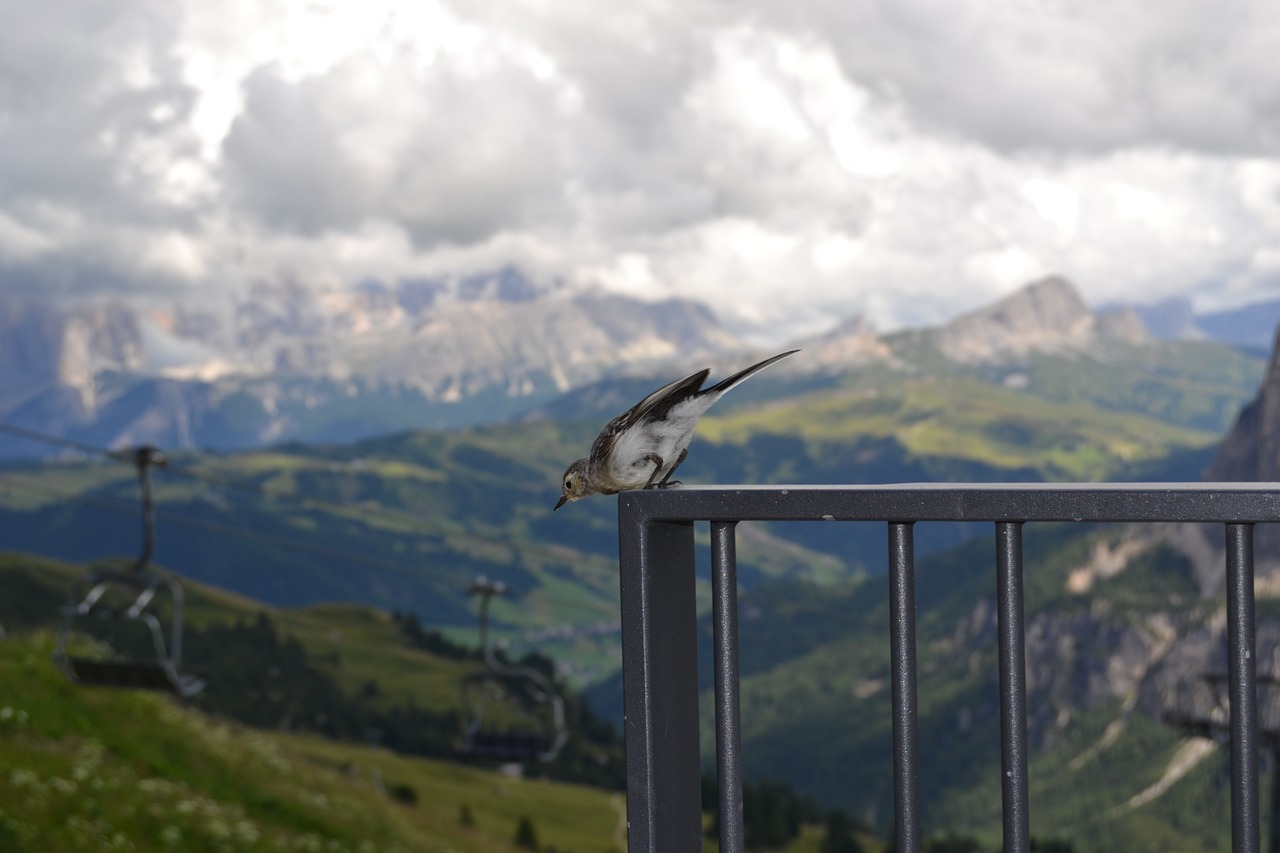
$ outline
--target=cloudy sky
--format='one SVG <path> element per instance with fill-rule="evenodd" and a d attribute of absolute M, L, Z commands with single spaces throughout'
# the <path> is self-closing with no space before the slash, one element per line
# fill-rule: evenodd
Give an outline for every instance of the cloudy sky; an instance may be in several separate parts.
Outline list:
<path fill-rule="evenodd" d="M 539 278 L 651 296 L 683 294 L 712 300 L 734 323 L 808 331 L 861 312 L 883 330 L 939 320 L 1050 272 L 1065 274 L 1095 303 L 1186 296 L 1205 311 L 1280 296 L 1280 5 L 1232 0 L 789 0 L 785 3 L 640 0 L 608 7 L 579 1 L 393 0 L 58 0 L 37 4 L 0 0 L 0 15 L 22 25 L 0 28 L 0 290 L 13 293 L 70 296 L 105 293 L 200 301 L 282 277 L 333 288 L 364 280 L 474 273 L 512 264 Z"/>

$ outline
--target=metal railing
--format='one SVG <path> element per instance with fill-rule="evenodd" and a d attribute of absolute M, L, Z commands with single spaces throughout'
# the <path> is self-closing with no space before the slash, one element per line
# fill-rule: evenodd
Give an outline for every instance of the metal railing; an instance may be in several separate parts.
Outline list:
<path fill-rule="evenodd" d="M 619 496 L 620 571 L 629 849 L 632 853 L 689 853 L 702 850 L 694 521 L 711 523 L 715 719 L 721 851 L 733 853 L 744 850 L 742 748 L 740 731 L 735 526 L 738 521 L 881 521 L 888 527 L 895 838 L 898 853 L 917 853 L 921 848 L 913 526 L 917 521 L 990 522 L 995 524 L 1002 761 L 1004 851 L 1026 853 L 1030 847 L 1022 532 L 1024 522 L 1200 522 L 1225 524 L 1228 627 L 1232 848 L 1235 853 L 1257 853 L 1259 846 L 1257 695 L 1255 663 L 1253 524 L 1280 521 L 1280 484 L 1166 484 L 900 485 L 888 486 L 695 487 L 625 492 Z"/>

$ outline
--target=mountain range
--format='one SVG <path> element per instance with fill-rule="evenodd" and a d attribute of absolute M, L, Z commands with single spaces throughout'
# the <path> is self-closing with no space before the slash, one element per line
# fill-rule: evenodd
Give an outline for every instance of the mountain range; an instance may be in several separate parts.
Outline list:
<path fill-rule="evenodd" d="M 534 283 L 512 268 L 494 274 L 439 281 L 369 282 L 353 290 L 327 292 L 288 283 L 260 287 L 252 296 L 220 313 L 173 306 L 65 305 L 0 299 L 0 422 L 101 447 L 148 443 L 173 448 L 246 448 L 287 441 L 344 442 L 399 430 L 452 427 L 498 422 L 550 404 L 569 392 L 620 377 L 682 371 L 692 362 L 731 366 L 760 353 L 729 332 L 705 304 L 681 299 L 651 302 L 560 285 Z M 1089 309 L 1069 281 L 1053 278 L 1036 282 L 1000 302 L 935 328 L 882 335 L 859 317 L 848 318 L 823 336 L 793 343 L 806 349 L 806 358 L 788 371 L 813 376 L 868 366 L 901 367 L 923 343 L 949 361 L 989 365 L 1016 361 L 1036 352 L 1081 352 L 1119 342 L 1138 346 L 1164 340 L 1147 322 L 1168 333 L 1167 307 Z M 1182 340 L 1208 339 L 1222 318 L 1190 316 L 1180 327 Z M 0 456 L 47 455 L 48 448 L 0 435 Z M 1251 322 L 1276 307 L 1267 305 L 1250 314 Z"/>
<path fill-rule="evenodd" d="M 505 581 L 514 597 L 497 608 L 507 630 L 564 636 L 553 649 L 598 674 L 616 665 L 614 640 L 597 629 L 615 621 L 617 539 L 612 502 L 600 497 L 550 514 L 564 466 L 588 447 L 599 425 L 671 377 L 612 377 L 577 387 L 507 421 L 466 428 L 406 431 L 344 443 L 291 443 L 237 452 L 181 452 L 181 442 L 163 442 L 172 464 L 155 475 L 160 512 L 155 559 L 187 575 L 286 607 L 337 599 L 412 609 L 433 624 L 463 628 L 475 620 L 461 592 L 478 573 Z M 849 483 L 973 480 L 1197 479 L 1212 459 L 1215 444 L 1257 388 L 1264 364 L 1250 354 L 1205 341 L 1161 341 L 1129 321 L 1118 322 L 1091 312 L 1068 282 L 1051 278 L 943 327 L 882 336 L 855 321 L 803 343 L 803 352 L 734 390 L 705 420 L 682 475 L 690 482 Z M 91 458 L 69 456 L 56 464 L 14 460 L 0 469 L 0 539 L 9 547 L 78 562 L 135 549 L 136 478 L 129 468 L 91 453 L 126 438 L 174 437 L 131 430 L 167 422 L 137 389 L 118 395 L 120 433 L 87 443 Z M 744 526 L 743 577 L 749 585 L 788 579 L 822 582 L 878 573 L 884 565 L 884 537 L 868 528 L 843 533 L 825 525 Z M 917 546 L 924 555 L 958 544 L 974 534 L 962 527 L 922 529 Z M 741 367 L 745 357 L 707 356 L 719 375 Z M 174 385 L 173 410 L 185 399 Z M 11 444 L 41 445 L 13 435 Z"/>

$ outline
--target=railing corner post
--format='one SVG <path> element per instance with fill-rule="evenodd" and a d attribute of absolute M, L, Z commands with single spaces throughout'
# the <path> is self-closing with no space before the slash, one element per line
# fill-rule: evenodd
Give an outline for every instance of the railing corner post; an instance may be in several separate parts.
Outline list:
<path fill-rule="evenodd" d="M 619 497 L 620 591 L 625 718 L 624 722 L 628 799 L 628 849 L 634 853 L 701 853 L 702 826 L 697 665 L 697 628 L 693 523 L 656 521 L 645 513 L 643 504 L 654 495 L 642 492 L 623 492 Z"/>

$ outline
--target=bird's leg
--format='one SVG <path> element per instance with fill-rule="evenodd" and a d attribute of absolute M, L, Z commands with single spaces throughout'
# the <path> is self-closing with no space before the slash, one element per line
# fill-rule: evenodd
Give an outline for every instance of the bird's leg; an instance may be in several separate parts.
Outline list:
<path fill-rule="evenodd" d="M 656 488 L 664 488 L 682 485 L 681 480 L 671 481 L 670 478 L 674 472 L 686 458 L 688 450 L 686 448 L 681 450 L 680 454 L 675 463 L 667 473 L 665 477 L 657 484 Z"/>
<path fill-rule="evenodd" d="M 653 487 L 658 474 L 662 469 L 664 462 L 662 457 L 654 453 L 644 455 L 643 460 L 653 462 L 655 467 L 649 479 L 643 488 L 648 489 Z"/>

